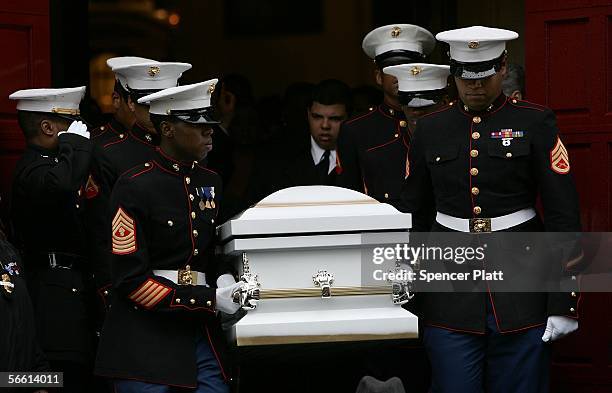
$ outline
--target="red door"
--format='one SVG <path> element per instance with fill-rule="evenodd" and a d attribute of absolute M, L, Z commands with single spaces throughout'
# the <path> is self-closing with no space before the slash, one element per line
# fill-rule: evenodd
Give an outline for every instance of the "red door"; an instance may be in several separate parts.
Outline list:
<path fill-rule="evenodd" d="M 28 0 L 24 1 L 2 0 L 0 4 L 0 157 L 0 195 L 2 199 L 0 206 L 0 214 L 2 218 L 6 218 L 13 169 L 24 147 L 24 139 L 16 120 L 15 102 L 8 99 L 9 94 L 19 89 L 50 86 L 50 68 L 49 0 Z"/>
<path fill-rule="evenodd" d="M 562 137 L 570 152 L 571 166 L 579 192 L 583 227 L 585 231 L 611 231 L 612 223 L 612 2 L 608 0 L 526 0 L 526 81 L 529 100 L 549 106 L 556 112 Z M 579 332 L 555 344 L 553 362 L 553 392 L 612 392 L 612 294 L 585 293 L 583 297 Z"/>

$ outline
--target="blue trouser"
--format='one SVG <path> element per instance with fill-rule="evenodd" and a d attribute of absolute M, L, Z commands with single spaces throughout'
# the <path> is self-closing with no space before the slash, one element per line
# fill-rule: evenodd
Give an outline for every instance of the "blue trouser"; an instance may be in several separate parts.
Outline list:
<path fill-rule="evenodd" d="M 161 393 L 180 392 L 203 393 L 229 393 L 229 386 L 224 382 L 220 368 L 215 356 L 207 340 L 204 336 L 200 335 L 197 340 L 196 353 L 196 357 L 198 372 L 197 379 L 198 385 L 196 389 L 190 389 L 171 387 L 171 386 L 128 380 L 114 380 L 115 393 Z"/>
<path fill-rule="evenodd" d="M 427 326 L 424 330 L 424 342 L 432 370 L 432 381 L 431 392 L 476 393 L 480 392 L 503 393 L 517 392 L 524 393 L 549 392 L 550 345 L 541 340 L 545 327 L 536 327 L 513 333 L 499 334 L 494 317 L 488 304 L 486 333 L 482 335 L 456 332 L 445 329 Z"/>

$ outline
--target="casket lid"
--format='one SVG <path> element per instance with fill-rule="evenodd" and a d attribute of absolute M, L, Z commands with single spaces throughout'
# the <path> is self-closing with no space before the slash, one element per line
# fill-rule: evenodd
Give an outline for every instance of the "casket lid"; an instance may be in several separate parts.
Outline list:
<path fill-rule="evenodd" d="M 283 235 L 316 233 L 406 230 L 411 227 L 411 214 L 401 213 L 389 204 L 381 203 L 364 194 L 344 188 L 328 186 L 297 186 L 275 192 L 219 227 L 221 240 L 227 240 L 234 237 L 250 236 Z"/>

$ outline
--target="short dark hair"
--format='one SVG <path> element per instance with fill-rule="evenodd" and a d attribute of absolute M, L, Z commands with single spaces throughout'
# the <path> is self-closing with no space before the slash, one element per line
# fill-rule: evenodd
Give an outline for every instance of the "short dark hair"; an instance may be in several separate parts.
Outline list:
<path fill-rule="evenodd" d="M 17 113 L 18 123 L 26 139 L 30 139 L 37 136 L 40 130 L 40 125 L 42 121 L 47 120 L 54 120 L 54 115 L 49 113 L 43 112 L 28 111 L 18 110 Z"/>
<path fill-rule="evenodd" d="M 349 86 L 340 80 L 332 79 L 328 79 L 320 82 L 313 88 L 310 102 L 308 107 L 310 108 L 314 102 L 324 105 L 333 105 L 340 104 L 345 106 L 347 113 L 350 113 L 352 109 L 352 95 Z"/>
<path fill-rule="evenodd" d="M 151 121 L 159 135 L 162 135 L 161 124 L 162 122 L 166 121 L 175 124 L 181 120 L 175 118 L 171 116 L 150 113 L 149 115 Z"/>
<path fill-rule="evenodd" d="M 525 95 L 525 73 L 523 67 L 517 64 L 513 63 L 507 63 L 506 74 L 502 82 L 502 89 L 505 95 L 509 96 L 515 91 L 520 91 L 522 95 Z"/>

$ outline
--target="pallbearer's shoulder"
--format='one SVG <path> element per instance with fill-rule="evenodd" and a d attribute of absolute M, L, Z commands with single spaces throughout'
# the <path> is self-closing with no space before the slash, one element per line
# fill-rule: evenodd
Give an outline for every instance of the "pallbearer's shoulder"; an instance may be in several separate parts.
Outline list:
<path fill-rule="evenodd" d="M 156 172 L 160 172 L 159 171 L 154 161 L 148 161 L 141 164 L 139 164 L 129 169 L 123 173 L 119 177 L 118 182 L 125 183 L 136 183 L 146 181 L 146 179 L 154 176 Z"/>
<path fill-rule="evenodd" d="M 374 119 L 379 115 L 378 110 L 378 106 L 371 106 L 367 111 L 359 113 L 353 116 L 344 122 L 343 125 L 346 128 L 350 128 L 358 126 L 366 122 L 370 121 Z"/>
<path fill-rule="evenodd" d="M 440 121 L 446 121 L 456 116 L 461 116 L 460 112 L 457 108 L 457 101 L 452 101 L 437 110 L 430 113 L 424 115 L 418 119 L 418 123 L 436 123 Z"/>
<path fill-rule="evenodd" d="M 518 110 L 529 110 L 539 112 L 544 112 L 551 111 L 549 108 L 543 105 L 529 101 L 524 100 L 520 100 L 508 97 L 507 102 L 507 107 Z"/>
<path fill-rule="evenodd" d="M 196 164 L 196 168 L 200 176 L 213 182 L 220 184 L 221 182 L 221 176 L 216 172 L 212 170 L 201 164 Z"/>

